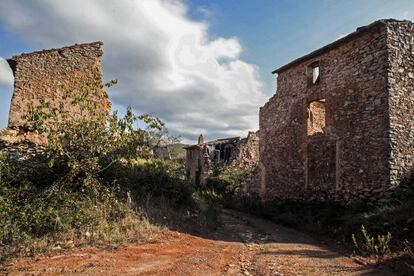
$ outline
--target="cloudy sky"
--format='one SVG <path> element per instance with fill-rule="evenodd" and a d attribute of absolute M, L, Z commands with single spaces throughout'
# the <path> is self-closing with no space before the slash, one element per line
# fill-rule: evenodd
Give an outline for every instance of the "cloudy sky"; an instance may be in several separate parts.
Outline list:
<path fill-rule="evenodd" d="M 163 119 L 172 134 L 182 136 L 185 142 L 193 142 L 201 132 L 209 139 L 231 136 L 247 135 L 247 131 L 258 129 L 258 110 L 275 91 L 274 78 L 270 71 L 294 59 L 337 39 L 361 26 L 381 18 L 414 19 L 414 0 L 262 0 L 258 1 L 240 0 L 14 0 L 0 0 L 0 128 L 7 126 L 8 110 L 12 93 L 13 77 L 4 59 L 20 53 L 100 40 L 104 42 L 103 70 L 105 80 L 118 79 L 118 85 L 108 91 L 114 107 L 122 113 L 128 106 L 132 106 L 136 113 L 148 113 Z"/>

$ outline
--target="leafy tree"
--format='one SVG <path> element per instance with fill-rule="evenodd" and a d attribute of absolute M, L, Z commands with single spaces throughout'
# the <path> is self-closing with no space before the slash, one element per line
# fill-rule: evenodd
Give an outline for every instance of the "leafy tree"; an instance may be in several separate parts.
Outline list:
<path fill-rule="evenodd" d="M 151 154 L 154 140 L 150 133 L 161 132 L 165 124 L 159 119 L 146 114 L 138 116 L 134 115 L 131 108 L 127 109 L 125 116 L 121 117 L 115 111 L 110 117 L 97 111 L 98 106 L 96 102 L 90 100 L 90 95 L 100 93 L 97 85 L 87 85 L 86 88 L 66 93 L 66 98 L 77 110 L 78 114 L 69 114 L 62 104 L 56 109 L 47 100 L 42 100 L 38 106 L 31 105 L 28 113 L 25 117 L 30 127 L 47 137 L 48 142 L 45 146 L 45 151 L 49 167 L 59 166 L 63 167 L 64 174 L 53 183 L 53 188 L 60 187 L 66 183 L 71 183 L 80 178 L 83 185 L 92 185 L 98 177 L 115 163 L 130 157 L 145 157 Z M 145 128 L 135 128 L 137 121 L 141 121 Z M 109 87 L 117 82 L 112 81 L 105 86 Z"/>

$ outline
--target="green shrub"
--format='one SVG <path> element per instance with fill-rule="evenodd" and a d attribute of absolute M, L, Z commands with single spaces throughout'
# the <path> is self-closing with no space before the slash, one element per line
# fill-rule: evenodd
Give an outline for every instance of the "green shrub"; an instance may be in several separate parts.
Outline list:
<path fill-rule="evenodd" d="M 70 120 L 60 120 L 68 115 L 60 108 L 53 108 L 45 101 L 41 101 L 39 106 L 31 106 L 26 117 L 29 123 L 29 128 L 47 136 L 48 142 L 44 147 L 44 155 L 35 162 L 45 163 L 40 171 L 21 174 L 29 163 L 11 161 L 4 157 L 0 157 L 0 260 L 13 253 L 26 252 L 27 248 L 43 248 L 48 245 L 59 243 L 68 239 L 75 240 L 79 243 L 122 241 L 133 237 L 142 237 L 150 227 L 144 210 L 137 207 L 149 205 L 142 202 L 155 199 L 176 206 L 190 206 L 192 202 L 192 191 L 185 178 L 185 170 L 183 165 L 176 162 L 151 159 L 152 151 L 165 131 L 164 124 L 158 119 L 147 115 L 135 116 L 130 108 L 122 119 L 115 113 L 107 118 L 103 116 L 92 118 L 85 116 Z M 68 93 L 68 99 L 79 108 L 80 112 L 94 112 L 97 106 L 84 100 L 88 92 L 94 93 L 93 89 L 79 93 Z M 138 120 L 146 128 L 135 128 Z"/>
<path fill-rule="evenodd" d="M 67 91 L 65 97 L 78 111 L 77 117 L 72 118 L 62 105 L 58 108 L 53 107 L 48 101 L 41 99 L 39 104 L 29 103 L 29 111 L 24 117 L 27 121 L 28 128 L 35 130 L 47 137 L 48 142 L 45 146 L 45 153 L 49 167 L 63 166 L 63 174 L 54 181 L 53 188 L 59 187 L 66 184 L 87 185 L 94 182 L 89 179 L 96 179 L 109 168 L 123 159 L 136 156 L 147 157 L 151 154 L 154 137 L 161 133 L 164 128 L 163 122 L 146 114 L 138 116 L 134 115 L 130 107 L 123 118 L 119 117 L 116 111 L 108 117 L 103 114 L 97 113 L 97 102 L 87 100 L 90 95 L 100 95 L 100 80 L 92 79 L 84 87 L 80 87 L 78 91 Z M 135 127 L 138 120 L 146 129 Z M 105 86 L 111 87 L 117 81 L 112 81 Z"/>
<path fill-rule="evenodd" d="M 222 166 L 217 166 L 214 170 L 213 175 L 207 178 L 205 186 L 201 187 L 201 191 L 208 196 L 215 195 L 217 199 L 221 201 L 226 204 L 233 199 L 235 193 L 240 186 L 252 175 L 253 168 L 241 169 L 226 165 Z"/>
<path fill-rule="evenodd" d="M 138 217 L 128 205 L 118 200 L 114 192 L 102 185 L 95 184 L 93 189 L 86 187 L 81 190 L 74 191 L 64 187 L 59 190 L 50 190 L 46 188 L 41 188 L 27 181 L 23 183 L 17 183 L 13 181 L 13 167 L 4 160 L 0 158 L 0 218 L 0 261 L 13 254 L 34 252 L 38 249 L 43 249 L 69 239 L 73 244 L 108 241 L 109 242 L 117 242 L 130 238 L 131 229 L 136 229 L 141 238 L 145 235 L 142 226 L 146 226 L 144 221 Z"/>
<path fill-rule="evenodd" d="M 154 200 L 161 198 L 168 201 L 171 205 L 176 207 L 183 206 L 191 206 L 193 202 L 192 196 L 193 190 L 185 178 L 185 169 L 184 165 L 174 161 L 155 159 L 130 160 L 130 161 L 115 167 L 108 173 L 107 178 L 111 179 L 119 185 L 124 191 L 128 191 L 134 202 L 140 202 L 151 196 Z"/>
<path fill-rule="evenodd" d="M 376 237 L 370 235 L 363 224 L 361 227 L 361 241 L 358 240 L 355 234 L 352 234 L 352 240 L 355 247 L 360 255 L 365 256 L 375 256 L 378 264 L 384 257 L 386 253 L 390 253 L 390 247 L 389 247 L 392 237 L 392 236 L 389 232 L 385 235 L 379 235 L 375 238 Z"/>

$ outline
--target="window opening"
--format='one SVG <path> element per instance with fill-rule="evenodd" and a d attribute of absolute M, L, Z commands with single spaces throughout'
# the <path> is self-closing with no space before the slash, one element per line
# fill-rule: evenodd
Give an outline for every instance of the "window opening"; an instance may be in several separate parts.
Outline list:
<path fill-rule="evenodd" d="M 326 129 L 326 106 L 325 108 L 326 103 L 325 99 L 321 99 L 319 100 L 313 101 L 308 104 L 307 113 L 308 111 L 307 126 L 307 130 L 308 136 L 311 136 L 317 134 L 325 133 Z"/>
<path fill-rule="evenodd" d="M 320 76 L 320 69 L 319 65 L 316 65 L 312 66 L 312 84 L 316 84 L 319 80 Z"/>

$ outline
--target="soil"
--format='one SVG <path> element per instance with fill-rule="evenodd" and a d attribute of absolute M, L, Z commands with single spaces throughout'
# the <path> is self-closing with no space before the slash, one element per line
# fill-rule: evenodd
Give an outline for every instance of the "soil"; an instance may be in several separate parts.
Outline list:
<path fill-rule="evenodd" d="M 41 255 L 36 257 L 19 259 L 13 262 L 9 268 L 9 275 L 247 275 L 378 275 L 395 275 L 390 270 L 361 262 L 357 262 L 349 256 L 339 253 L 341 250 L 328 245 L 297 231 L 280 226 L 268 221 L 234 211 L 224 210 L 220 216 L 220 226 L 213 234 L 205 237 L 174 231 L 164 231 L 158 238 L 158 242 L 147 244 L 128 244 L 116 249 L 109 250 L 94 248 L 80 249 L 58 255 Z"/>

